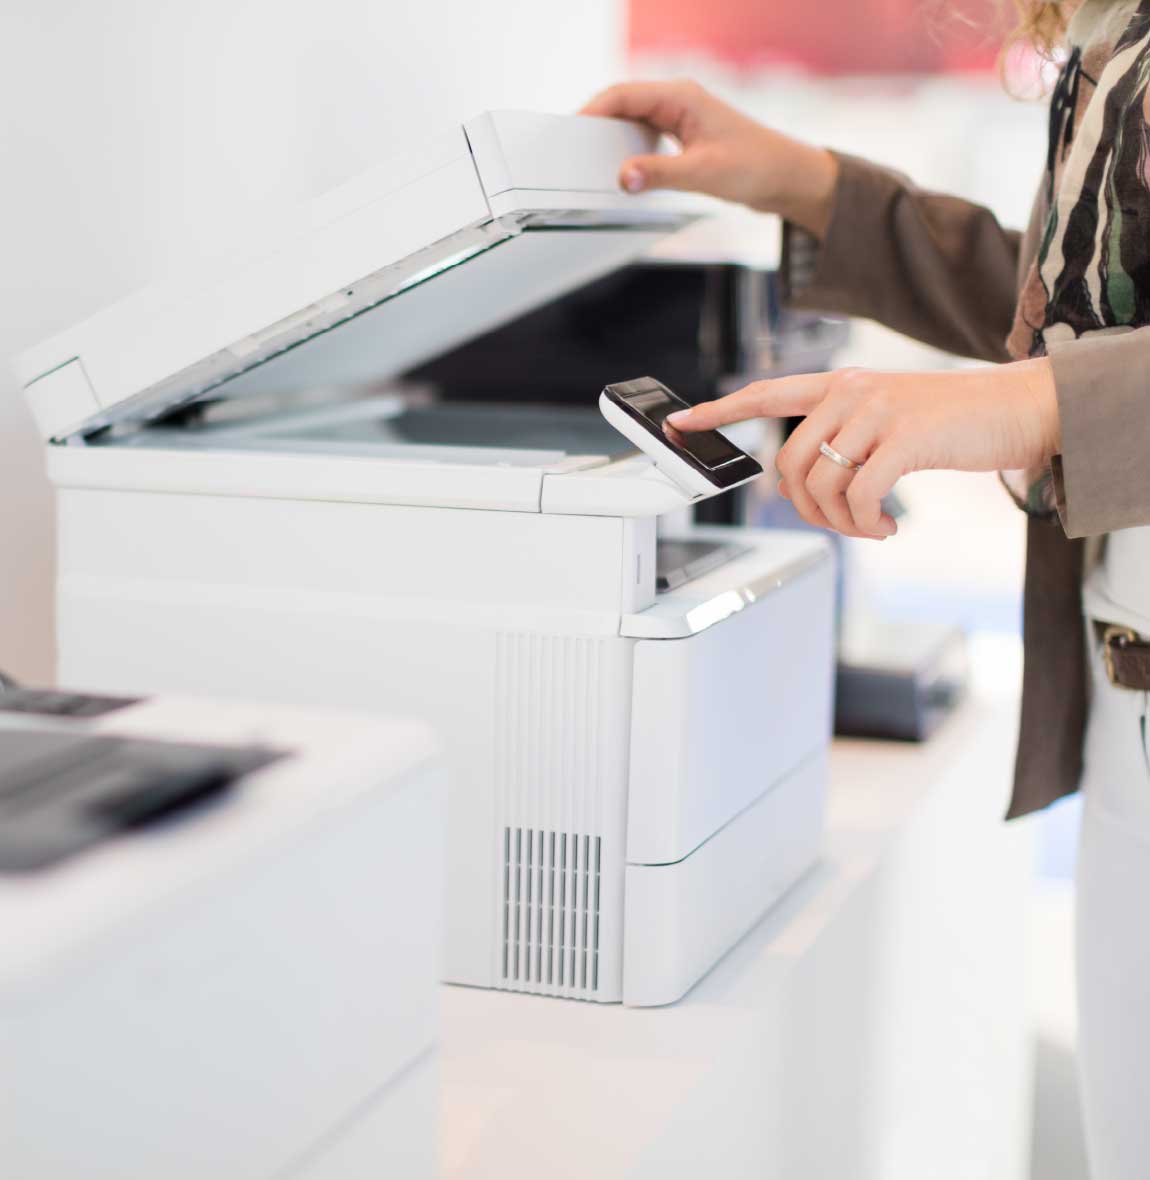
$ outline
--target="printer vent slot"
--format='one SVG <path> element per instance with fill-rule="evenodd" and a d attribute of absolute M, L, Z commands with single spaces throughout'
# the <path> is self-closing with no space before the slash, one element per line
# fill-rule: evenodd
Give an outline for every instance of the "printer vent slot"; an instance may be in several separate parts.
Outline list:
<path fill-rule="evenodd" d="M 502 982 L 509 989 L 567 995 L 594 994 L 599 988 L 599 949 L 601 836 L 507 827 L 502 830 Z"/>

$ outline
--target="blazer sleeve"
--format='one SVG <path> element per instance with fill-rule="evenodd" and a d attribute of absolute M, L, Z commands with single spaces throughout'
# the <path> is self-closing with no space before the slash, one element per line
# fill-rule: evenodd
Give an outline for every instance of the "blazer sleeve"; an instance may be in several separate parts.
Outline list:
<path fill-rule="evenodd" d="M 784 225 L 782 271 L 785 299 L 793 307 L 872 319 L 925 343 L 956 354 L 994 362 L 1010 360 L 1006 346 L 1016 307 L 1021 234 L 1003 228 L 988 209 L 957 198 L 920 190 L 898 173 L 838 152 L 839 173 L 828 230 L 821 242 L 792 224 Z"/>
<path fill-rule="evenodd" d="M 1085 537 L 1124 528 L 1150 525 L 1150 326 L 1113 334 L 1090 335 L 1054 348 L 1051 353 L 1061 422 L 1062 452 L 1052 463 L 1055 497 L 1063 528 L 1069 537 Z"/>

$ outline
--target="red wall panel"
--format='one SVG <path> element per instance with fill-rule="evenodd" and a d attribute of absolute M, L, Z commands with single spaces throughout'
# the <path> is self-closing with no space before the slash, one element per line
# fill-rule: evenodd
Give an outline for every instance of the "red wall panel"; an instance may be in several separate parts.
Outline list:
<path fill-rule="evenodd" d="M 960 6 L 919 0 L 749 0 L 630 0 L 630 48 L 637 53 L 704 52 L 736 66 L 749 67 L 771 63 L 787 63 L 826 73 L 914 73 L 993 68 L 997 54 L 998 4 L 993 0 L 968 0 Z"/>

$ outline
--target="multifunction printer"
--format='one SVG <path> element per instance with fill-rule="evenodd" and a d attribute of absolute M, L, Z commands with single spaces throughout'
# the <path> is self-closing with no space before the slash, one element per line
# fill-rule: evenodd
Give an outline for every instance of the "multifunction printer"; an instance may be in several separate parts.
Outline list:
<path fill-rule="evenodd" d="M 613 120 L 504 112 L 480 116 L 312 204 L 294 227 L 192 276 L 143 292 L 33 350 L 20 360 L 24 389 L 47 442 L 48 469 L 59 493 L 59 673 L 70 682 L 356 706 L 423 717 L 435 725 L 451 761 L 445 974 L 453 982 L 597 1001 L 657 1006 L 678 999 L 815 860 L 821 835 L 831 706 L 833 558 L 817 536 L 691 525 L 690 508 L 715 492 L 681 484 L 598 413 L 601 386 L 642 374 L 605 372 L 581 405 L 463 404 L 396 394 L 393 379 L 473 337 L 616 269 L 701 215 L 699 200 L 674 194 L 623 195 L 616 184 L 621 161 L 655 146 L 645 129 Z"/>
<path fill-rule="evenodd" d="M 427 1180 L 437 1175 L 438 985 L 444 784 L 428 727 L 414 723 L 201 699 L 151 698 L 9 688 L 0 691 L 0 1154 L 4 1176 L 22 1180 L 203 1180 L 327 1179 L 380 1174 Z"/>

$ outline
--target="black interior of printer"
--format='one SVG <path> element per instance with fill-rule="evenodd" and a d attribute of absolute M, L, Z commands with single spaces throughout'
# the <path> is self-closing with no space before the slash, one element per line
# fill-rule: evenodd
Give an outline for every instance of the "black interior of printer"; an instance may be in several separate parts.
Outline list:
<path fill-rule="evenodd" d="M 738 332 L 741 267 L 658 264 L 627 266 L 438 357 L 406 374 L 413 381 L 429 384 L 449 398 L 593 405 L 601 388 L 610 383 L 650 372 L 691 402 L 712 396 L 716 381 L 747 366 L 746 343 Z"/>

